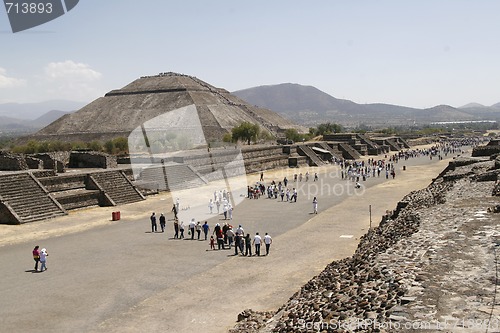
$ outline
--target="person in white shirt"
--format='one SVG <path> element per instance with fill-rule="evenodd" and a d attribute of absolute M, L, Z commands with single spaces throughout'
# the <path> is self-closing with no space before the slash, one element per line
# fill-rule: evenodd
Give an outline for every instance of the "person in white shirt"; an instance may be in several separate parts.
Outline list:
<path fill-rule="evenodd" d="M 239 226 L 235 232 L 235 255 L 238 255 L 238 248 L 240 251 L 242 255 L 243 253 L 244 244 L 243 240 L 244 234 L 244 230 L 240 224 Z"/>
<path fill-rule="evenodd" d="M 260 250 L 261 240 L 262 242 L 261 235 L 260 237 L 258 231 L 254 237 L 253 243 L 255 246 L 255 254 L 256 256 L 260 256 Z"/>
<path fill-rule="evenodd" d="M 196 223 L 195 224 L 195 220 L 196 219 L 192 218 L 189 224 L 189 227 L 191 236 L 191 240 L 194 240 L 194 234 Z"/>
<path fill-rule="evenodd" d="M 40 271 L 43 272 L 45 270 L 47 270 L 46 263 L 46 258 L 48 255 L 47 251 L 44 247 L 40 252 L 40 259 L 41 267 Z"/>
<path fill-rule="evenodd" d="M 235 234 L 231 227 L 229 227 L 229 228 L 226 232 L 227 237 L 229 246 L 229 249 L 231 249 L 232 243 L 233 243 Z"/>
<path fill-rule="evenodd" d="M 313 213 L 316 214 L 318 213 L 318 201 L 316 197 L 315 196 L 312 202 L 313 206 Z"/>
<path fill-rule="evenodd" d="M 272 240 L 271 236 L 266 233 L 264 237 L 264 241 L 266 249 L 266 257 L 269 253 L 271 243 L 272 245 Z"/>

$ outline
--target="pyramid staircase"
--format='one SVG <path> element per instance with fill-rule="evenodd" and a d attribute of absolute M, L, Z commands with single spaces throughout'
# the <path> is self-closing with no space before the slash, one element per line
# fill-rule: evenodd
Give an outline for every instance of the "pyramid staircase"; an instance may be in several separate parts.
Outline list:
<path fill-rule="evenodd" d="M 83 174 L 67 174 L 43 176 L 39 177 L 38 179 L 51 194 L 51 196 L 55 199 L 67 210 L 79 209 L 80 208 L 96 206 L 103 206 L 103 192 L 98 189 L 88 186 L 89 175 L 81 173 Z M 110 204 L 106 204 L 107 207 Z"/>
<path fill-rule="evenodd" d="M 337 149 L 332 148 L 332 147 L 325 142 L 316 142 L 315 145 L 316 147 L 329 151 L 333 156 L 334 157 L 338 159 L 342 159 L 342 152 L 336 147 Z"/>
<path fill-rule="evenodd" d="M 367 150 L 369 155 L 376 155 L 380 154 L 384 152 L 383 148 L 378 144 L 370 139 L 364 134 L 357 134 L 357 136 L 360 140 L 363 143 L 367 145 Z"/>
<path fill-rule="evenodd" d="M 145 200 L 145 198 L 135 187 L 132 183 L 121 170 L 115 170 L 113 171 L 106 171 L 93 173 L 91 176 L 95 181 L 113 201 L 117 205 L 126 204 Z"/>
<path fill-rule="evenodd" d="M 388 146 L 389 146 L 391 151 L 399 151 L 400 149 L 400 147 L 396 140 L 387 138 L 385 141 Z"/>
<path fill-rule="evenodd" d="M 139 187 L 154 190 L 168 190 L 166 191 L 178 190 L 202 186 L 208 183 L 201 174 L 190 165 L 182 163 L 169 163 L 164 165 L 154 165 L 143 169 L 138 178 L 136 183 Z M 212 170 L 206 169 L 207 173 L 208 173 Z"/>
<path fill-rule="evenodd" d="M 51 197 L 47 189 L 30 173 L 16 173 L 12 174 L 0 175 L 0 215 L 1 223 L 10 224 L 17 224 L 37 221 L 55 217 L 62 216 L 68 214 L 65 210 L 55 199 Z"/>
<path fill-rule="evenodd" d="M 298 145 L 297 148 L 297 152 L 302 156 L 307 156 L 309 159 L 309 165 L 312 166 L 319 166 L 324 165 L 324 163 L 317 155 L 312 149 L 312 148 L 306 145 Z"/>
<path fill-rule="evenodd" d="M 348 144 L 346 143 L 340 142 L 338 143 L 338 147 L 342 152 L 342 154 L 345 159 L 358 159 L 362 156 L 361 155 L 358 151 L 353 148 Z"/>

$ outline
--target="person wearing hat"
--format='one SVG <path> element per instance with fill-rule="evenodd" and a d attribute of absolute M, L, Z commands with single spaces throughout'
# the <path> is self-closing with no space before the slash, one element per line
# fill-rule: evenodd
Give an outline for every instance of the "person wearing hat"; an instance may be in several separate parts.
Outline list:
<path fill-rule="evenodd" d="M 45 248 L 41 248 L 43 249 L 40 252 L 40 259 L 41 267 L 40 271 L 43 272 L 45 270 L 47 270 L 46 263 L 46 258 L 48 255 L 47 250 Z"/>

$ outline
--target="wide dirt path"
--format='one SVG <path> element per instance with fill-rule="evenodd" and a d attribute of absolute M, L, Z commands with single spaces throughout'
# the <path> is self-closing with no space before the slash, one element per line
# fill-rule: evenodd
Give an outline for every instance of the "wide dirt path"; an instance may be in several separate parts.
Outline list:
<path fill-rule="evenodd" d="M 18 226 L 0 226 L 0 263 L 2 267 L 0 310 L 1 332 L 91 332 L 132 332 L 145 331 L 192 332 L 224 332 L 233 325 L 238 313 L 244 309 L 273 310 L 282 304 L 307 281 L 333 260 L 350 256 L 356 248 L 359 238 L 369 227 L 368 205 L 372 206 L 373 225 L 377 224 L 385 210 L 394 208 L 397 202 L 408 192 L 425 187 L 447 165 L 447 161 L 437 161 L 420 158 L 397 164 L 397 179 L 371 178 L 363 183 L 364 188 L 355 191 L 352 183 L 338 178 L 338 167 L 321 168 L 319 186 L 299 184 L 299 199 L 297 203 L 278 202 L 270 199 L 246 200 L 235 208 L 233 225 L 241 224 L 249 234 L 269 232 L 274 240 L 269 257 L 233 257 L 233 251 L 208 251 L 208 242 L 170 239 L 172 235 L 172 220 L 167 222 L 167 233 L 150 233 L 149 215 L 151 211 L 168 212 L 171 205 L 170 195 L 158 195 L 140 203 L 120 207 L 124 219 L 116 222 L 108 221 L 113 209 L 103 208 L 83 210 L 55 220 Z M 49 250 L 48 272 L 32 273 L 31 250 L 36 244 Z M 284 171 L 292 178 L 294 172 L 315 172 L 314 167 L 265 173 L 266 180 L 282 179 Z M 318 196 L 320 214 L 312 216 L 312 193 Z M 212 227 L 221 217 L 206 214 Z M 249 175 L 248 182 L 258 181 L 259 175 Z M 404 163 L 407 171 L 400 170 Z"/>

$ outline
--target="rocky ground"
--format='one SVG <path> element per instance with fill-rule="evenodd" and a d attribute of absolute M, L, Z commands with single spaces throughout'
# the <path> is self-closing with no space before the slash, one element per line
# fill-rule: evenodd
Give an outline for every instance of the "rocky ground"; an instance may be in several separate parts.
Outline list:
<path fill-rule="evenodd" d="M 229 332 L 474 332 L 500 332 L 500 296 L 498 292 L 498 260 L 500 249 L 500 233 L 499 198 L 493 194 L 500 192 L 497 180 L 500 169 L 500 159 L 476 158 L 464 158 L 451 162 L 449 167 L 426 189 L 410 193 L 400 202 L 395 210 L 384 216 L 379 226 L 370 230 L 361 240 L 356 252 L 352 257 L 331 263 L 319 275 L 312 279 L 285 304 L 274 313 L 262 313 L 246 310 L 240 314 L 237 326 Z"/>

